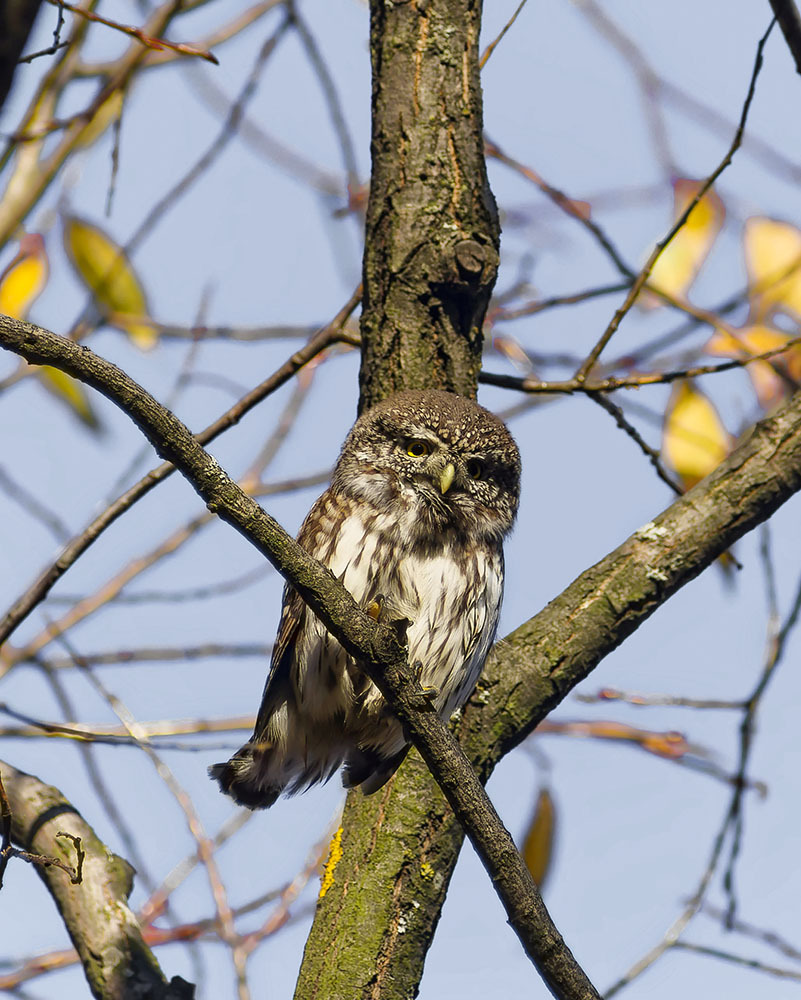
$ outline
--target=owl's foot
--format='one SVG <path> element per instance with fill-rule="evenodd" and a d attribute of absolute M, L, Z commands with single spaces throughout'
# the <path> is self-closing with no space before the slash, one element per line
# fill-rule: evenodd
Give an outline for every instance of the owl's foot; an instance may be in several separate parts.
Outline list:
<path fill-rule="evenodd" d="M 407 641 L 407 630 L 412 623 L 409 619 L 392 617 L 392 608 L 388 605 L 385 596 L 379 593 L 365 609 L 366 613 L 377 623 L 388 625 L 394 629 L 399 642 L 405 645 Z"/>
<path fill-rule="evenodd" d="M 415 707 L 419 710 L 430 710 L 435 708 L 434 703 L 440 693 L 440 689 L 434 686 L 427 686 L 422 683 L 422 676 L 423 666 L 422 661 L 418 660 L 412 664 L 413 676 L 418 689 L 410 693 Z"/>
<path fill-rule="evenodd" d="M 384 596 L 380 594 L 366 607 L 366 612 L 374 621 L 379 622 L 381 621 L 385 606 L 386 600 Z"/>

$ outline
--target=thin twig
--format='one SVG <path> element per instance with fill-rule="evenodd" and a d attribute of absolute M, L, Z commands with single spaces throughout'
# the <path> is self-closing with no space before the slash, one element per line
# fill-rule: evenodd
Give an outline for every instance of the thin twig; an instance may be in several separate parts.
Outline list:
<path fill-rule="evenodd" d="M 121 32 L 126 35 L 135 39 L 146 47 L 157 50 L 167 48 L 181 55 L 197 56 L 218 66 L 219 61 L 213 53 L 186 43 L 176 43 L 161 37 L 154 37 L 145 33 L 142 29 L 110 20 L 83 7 L 77 7 L 63 0 L 47 0 L 52 4 L 60 9 L 66 10 L 78 16 Z"/>
<path fill-rule="evenodd" d="M 479 69 L 483 69 L 489 59 L 497 46 L 512 26 L 521 12 L 527 1 L 528 0 L 521 0 L 511 17 L 506 23 L 494 40 L 487 45 L 479 60 Z"/>
<path fill-rule="evenodd" d="M 747 118 L 755 92 L 756 84 L 763 62 L 763 51 L 775 23 L 773 19 L 759 42 L 749 85 L 736 132 L 728 151 L 715 169 L 699 187 L 695 195 L 664 238 L 657 243 L 633 284 L 623 303 L 575 375 L 579 381 L 585 381 L 606 346 L 633 305 L 646 283 L 657 261 L 665 249 L 682 228 L 697 205 L 732 161 L 741 144 Z"/>
<path fill-rule="evenodd" d="M 49 530 L 59 542 L 64 543 L 70 536 L 70 531 L 60 516 L 46 506 L 38 497 L 12 478 L 1 465 L 0 467 L 0 488 L 10 500 L 14 502 Z"/>
<path fill-rule="evenodd" d="M 577 206 L 576 202 L 561 191 L 548 183 L 535 171 L 503 152 L 498 145 L 487 137 L 485 141 L 485 156 L 495 159 L 514 170 L 533 183 L 555 204 L 567 214 L 581 224 L 593 237 L 607 254 L 618 271 L 629 281 L 634 280 L 634 273 L 628 266 L 610 239 L 597 223 L 590 218 L 588 212 L 582 207 Z"/>
<path fill-rule="evenodd" d="M 575 293 L 554 296 L 544 299 L 538 299 L 517 307 L 502 306 L 488 311 L 488 320 L 491 324 L 508 321 L 537 314 L 543 311 L 556 307 L 581 303 L 595 298 L 626 291 L 630 286 L 630 281 L 609 284 Z"/>
<path fill-rule="evenodd" d="M 739 759 L 737 771 L 738 781 L 730 809 L 731 823 L 733 832 L 729 858 L 723 879 L 724 889 L 727 896 L 727 927 L 734 920 L 736 912 L 735 869 L 743 838 L 743 789 L 747 782 L 747 771 L 753 740 L 757 711 L 767 688 L 782 660 L 788 637 L 796 626 L 801 614 L 801 577 L 799 579 L 793 603 L 784 623 L 779 627 L 772 613 L 769 618 L 768 654 L 760 676 L 751 694 L 747 700 L 740 726 L 740 738 Z M 768 567 L 768 576 L 772 575 L 772 567 Z"/>
<path fill-rule="evenodd" d="M 524 862 L 460 746 L 416 686 L 398 632 L 390 625 L 376 622 L 360 608 L 333 575 L 308 555 L 262 508 L 227 476 L 216 460 L 205 451 L 188 429 L 129 376 L 85 347 L 27 323 L 0 316 L 0 341 L 30 362 L 52 364 L 102 392 L 130 417 L 160 452 L 175 463 L 212 512 L 245 536 L 279 570 L 346 651 L 357 659 L 385 697 L 429 767 L 482 860 L 523 948 L 553 993 L 579 1000 L 598 1000 L 598 994 L 564 942 L 552 920 Z M 241 990 L 243 963 L 237 965 Z M 234 947 L 234 959 L 242 953 Z"/>
<path fill-rule="evenodd" d="M 590 393 L 590 399 L 605 410 L 612 416 L 619 427 L 635 442 L 654 468 L 659 478 L 669 486 L 677 495 L 681 495 L 684 491 L 680 485 L 672 479 L 662 464 L 659 451 L 648 445 L 636 429 L 626 418 L 622 410 L 602 393 Z"/>
<path fill-rule="evenodd" d="M 672 946 L 673 948 L 715 958 L 781 978 L 793 980 L 801 982 L 801 973 L 797 970 L 785 969 L 773 966 L 756 959 L 751 959 L 720 949 L 696 943 L 678 940 Z"/>
<path fill-rule="evenodd" d="M 618 701 L 635 706 L 672 706 L 699 709 L 742 710 L 746 705 L 745 700 L 699 699 L 661 694 L 645 694 L 638 692 L 625 691 L 612 688 L 603 688 L 594 695 L 580 693 L 575 696 L 577 701 L 590 704 L 602 702 Z"/>
<path fill-rule="evenodd" d="M 228 902 L 226 889 L 214 857 L 214 845 L 206 833 L 190 797 L 152 747 L 147 736 L 125 704 L 100 681 L 90 667 L 86 665 L 64 635 L 60 635 L 57 640 L 75 660 L 77 666 L 93 688 L 108 704 L 118 717 L 130 736 L 150 760 L 159 776 L 175 799 L 184 814 L 189 831 L 197 843 L 198 853 L 207 875 L 215 908 L 219 935 L 231 950 L 233 963 L 237 979 L 239 1000 L 249 1000 L 250 994 L 246 979 L 246 967 L 247 955 L 235 926 L 234 917 Z"/>
<path fill-rule="evenodd" d="M 708 862 L 694 894 L 661 940 L 603 994 L 608 1000 L 638 977 L 680 940 L 685 930 L 705 903 L 706 894 L 719 863 L 730 831 L 735 831 L 723 882 L 729 898 L 725 921 L 733 926 L 735 917 L 733 868 L 738 854 L 742 833 L 742 803 L 744 791 L 748 787 L 747 768 L 752 745 L 754 715 L 764 692 L 781 659 L 787 638 L 801 616 L 801 581 L 800 579 L 795 600 L 783 626 L 769 643 L 768 655 L 754 690 L 745 703 L 740 729 L 739 759 L 730 800 L 724 819 L 714 839 Z"/>
<path fill-rule="evenodd" d="M 134 605 L 150 603 L 167 604 L 196 602 L 237 593 L 264 579 L 270 572 L 269 568 L 261 564 L 235 578 L 205 585 L 179 590 L 169 591 L 165 590 L 137 591 L 132 593 L 122 592 L 113 597 L 114 603 L 124 605 Z M 86 595 L 70 594 L 59 594 L 48 597 L 48 606 L 76 604 L 86 599 Z M 327 480 L 327 474 L 321 474 L 319 481 Z"/>
<path fill-rule="evenodd" d="M 678 380 L 728 372 L 738 368 L 744 368 L 752 362 L 772 360 L 789 350 L 801 346 L 801 336 L 789 339 L 779 347 L 745 357 L 708 365 L 699 365 L 672 371 L 644 373 L 633 376 L 613 376 L 593 382 L 581 381 L 577 375 L 569 379 L 544 381 L 528 377 L 519 377 L 482 371 L 478 380 L 484 384 L 513 389 L 532 394 L 544 394 L 557 393 L 561 394 L 584 393 L 592 395 L 626 389 L 638 389 L 646 386 L 669 384 Z"/>
<path fill-rule="evenodd" d="M 334 131 L 338 141 L 347 179 L 347 189 L 351 193 L 358 191 L 360 184 L 355 149 L 344 115 L 334 80 L 318 46 L 305 20 L 300 16 L 295 0 L 287 0 L 291 21 L 297 32 L 302 45 L 305 49 L 310 64 L 320 84 Z"/>
<path fill-rule="evenodd" d="M 730 930 L 759 941 L 767 945 L 787 957 L 797 961 L 801 961 L 801 948 L 796 946 L 774 931 L 762 928 L 735 918 L 731 923 Z M 726 918 L 726 911 L 709 903 L 705 902 L 699 911 L 717 921 L 724 922 Z"/>

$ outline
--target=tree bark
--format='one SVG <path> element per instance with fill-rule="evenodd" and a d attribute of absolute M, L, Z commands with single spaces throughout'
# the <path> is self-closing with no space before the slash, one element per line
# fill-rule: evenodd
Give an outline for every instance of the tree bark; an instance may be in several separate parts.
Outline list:
<path fill-rule="evenodd" d="M 367 215 L 363 269 L 364 299 L 362 322 L 361 409 L 400 389 L 438 387 L 475 398 L 482 351 L 482 324 L 497 273 L 500 229 L 495 204 L 488 184 L 483 148 L 483 119 L 478 58 L 481 0 L 371 0 L 372 116 L 372 173 Z"/>
<path fill-rule="evenodd" d="M 76 845 L 72 838 L 78 838 L 85 854 L 80 884 L 73 884 L 65 872 L 54 866 L 36 865 L 37 871 L 51 894 L 82 963 L 92 995 L 99 1000 L 192 1000 L 195 987 L 178 977 L 167 983 L 153 954 L 143 940 L 139 923 L 127 903 L 133 882 L 133 870 L 127 862 L 110 851 L 72 805 L 58 790 L 4 762 L 0 762 L 0 769 L 11 813 L 11 838 L 22 850 L 57 859 L 73 867 L 76 862 Z"/>
<path fill-rule="evenodd" d="M 362 357 L 360 375 L 360 411 L 399 389 L 437 387 L 475 398 L 483 345 L 482 326 L 499 264 L 500 224 L 487 176 L 483 145 L 483 114 L 478 51 L 482 4 L 479 0 L 371 0 L 372 124 L 372 166 L 363 267 Z M 335 889 L 320 898 L 296 988 L 296 999 L 407 996 L 414 990 L 448 887 L 452 867 L 444 859 L 457 856 L 464 835 L 444 797 L 417 754 L 390 785 L 369 799 L 357 791 L 349 793 L 342 822 L 342 857 L 335 873 Z M 396 993 L 393 985 L 400 966 L 403 970 Z M 446 832 L 441 819 L 446 815 L 451 821 Z M 431 816 L 432 839 L 425 833 Z"/>
<path fill-rule="evenodd" d="M 411 741 L 419 750 L 479 854 L 523 946 L 553 992 L 561 1000 L 599 1000 L 597 992 L 561 938 L 520 855 L 462 751 L 417 684 L 407 662 L 404 639 L 405 625 L 378 623 L 365 613 L 328 569 L 315 561 L 249 496 L 220 467 L 179 420 L 119 368 L 72 341 L 30 324 L 0 316 L 0 342 L 33 363 L 53 365 L 104 393 L 136 423 L 161 455 L 173 462 L 214 513 L 245 536 L 279 570 L 343 647 L 355 658 L 378 687 Z"/>

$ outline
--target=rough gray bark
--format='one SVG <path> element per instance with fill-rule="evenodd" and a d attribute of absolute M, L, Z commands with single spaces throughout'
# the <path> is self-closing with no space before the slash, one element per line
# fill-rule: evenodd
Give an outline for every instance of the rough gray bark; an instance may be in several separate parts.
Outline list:
<path fill-rule="evenodd" d="M 483 122 L 478 58 L 481 0 L 371 0 L 372 109 L 372 167 L 363 268 L 364 302 L 362 321 L 361 409 L 398 389 L 440 387 L 475 398 L 482 348 L 482 324 L 497 273 L 500 230 L 494 200 L 488 185 L 482 138 Z"/>
<path fill-rule="evenodd" d="M 144 941 L 137 919 L 126 903 L 134 881 L 133 870 L 125 860 L 112 853 L 100 840 L 71 803 L 57 789 L 0 761 L 0 769 L 11 813 L 11 839 L 23 850 L 58 859 L 68 865 L 75 866 L 76 850 L 72 839 L 56 836 L 62 832 L 78 839 L 85 854 L 81 883 L 73 884 L 65 872 L 54 866 L 36 865 L 37 871 L 51 894 L 82 963 L 93 996 L 99 1000 L 192 1000 L 195 988 L 177 976 L 169 983 L 164 977 L 153 954 Z"/>
<path fill-rule="evenodd" d="M 491 665 L 475 703 L 465 713 L 465 743 L 475 734 L 473 756 L 483 777 L 502 753 L 511 747 L 603 657 L 678 589 L 801 488 L 801 392 L 758 426 L 717 471 L 576 581 L 561 597 L 510 639 L 510 652 Z M 390 626 L 378 624 L 360 610 L 333 576 L 313 560 L 246 494 L 241 491 L 181 423 L 124 373 L 78 344 L 28 324 L 0 316 L 0 342 L 33 363 L 52 364 L 103 392 L 137 423 L 162 456 L 174 462 L 214 512 L 246 536 L 288 578 L 317 615 L 378 684 L 422 752 L 461 821 L 484 852 L 482 859 L 501 887 L 510 917 L 557 997 L 582 997 L 595 995 L 556 934 L 544 937 L 540 954 L 530 932 L 537 922 L 514 895 L 516 853 L 502 844 L 493 854 L 485 816 L 474 813 L 475 789 L 468 783 L 439 720 L 413 697 L 403 650 Z M 387 792 L 377 804 L 369 832 L 375 849 L 399 801 L 408 807 L 402 823 L 401 860 L 406 870 L 420 866 L 414 897 L 403 895 L 412 882 L 377 862 L 360 871 L 349 855 L 328 870 L 330 883 L 318 927 L 335 916 L 328 940 L 376 941 L 377 918 L 389 904 L 394 920 L 381 935 L 379 953 L 368 962 L 358 946 L 331 967 L 330 949 L 313 951 L 312 980 L 297 994 L 303 998 L 356 996 L 407 997 L 415 994 L 437 913 L 425 900 L 426 882 L 439 898 L 456 856 L 442 852 L 438 868 L 420 863 L 421 845 L 433 857 L 442 824 L 449 846 L 454 842 L 446 829 L 452 821 L 443 809 L 438 820 L 431 795 L 417 801 Z M 408 933 L 409 916 L 419 921 L 418 948 L 399 962 L 393 945 Z M 360 893 L 348 891 L 358 881 Z M 344 974 L 347 991 L 339 989 Z"/>

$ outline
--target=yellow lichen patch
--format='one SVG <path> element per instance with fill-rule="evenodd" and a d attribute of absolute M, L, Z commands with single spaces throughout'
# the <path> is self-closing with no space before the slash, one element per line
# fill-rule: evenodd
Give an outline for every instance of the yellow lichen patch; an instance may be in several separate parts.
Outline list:
<path fill-rule="evenodd" d="M 428 862 L 424 862 L 421 866 L 420 871 L 421 876 L 426 880 L 432 880 L 435 874 L 434 869 Z"/>
<path fill-rule="evenodd" d="M 334 871 L 343 854 L 341 843 L 343 828 L 340 826 L 335 833 L 329 846 L 328 856 L 322 876 L 319 894 L 319 898 L 323 898 L 329 888 L 333 885 L 334 879 Z"/>

